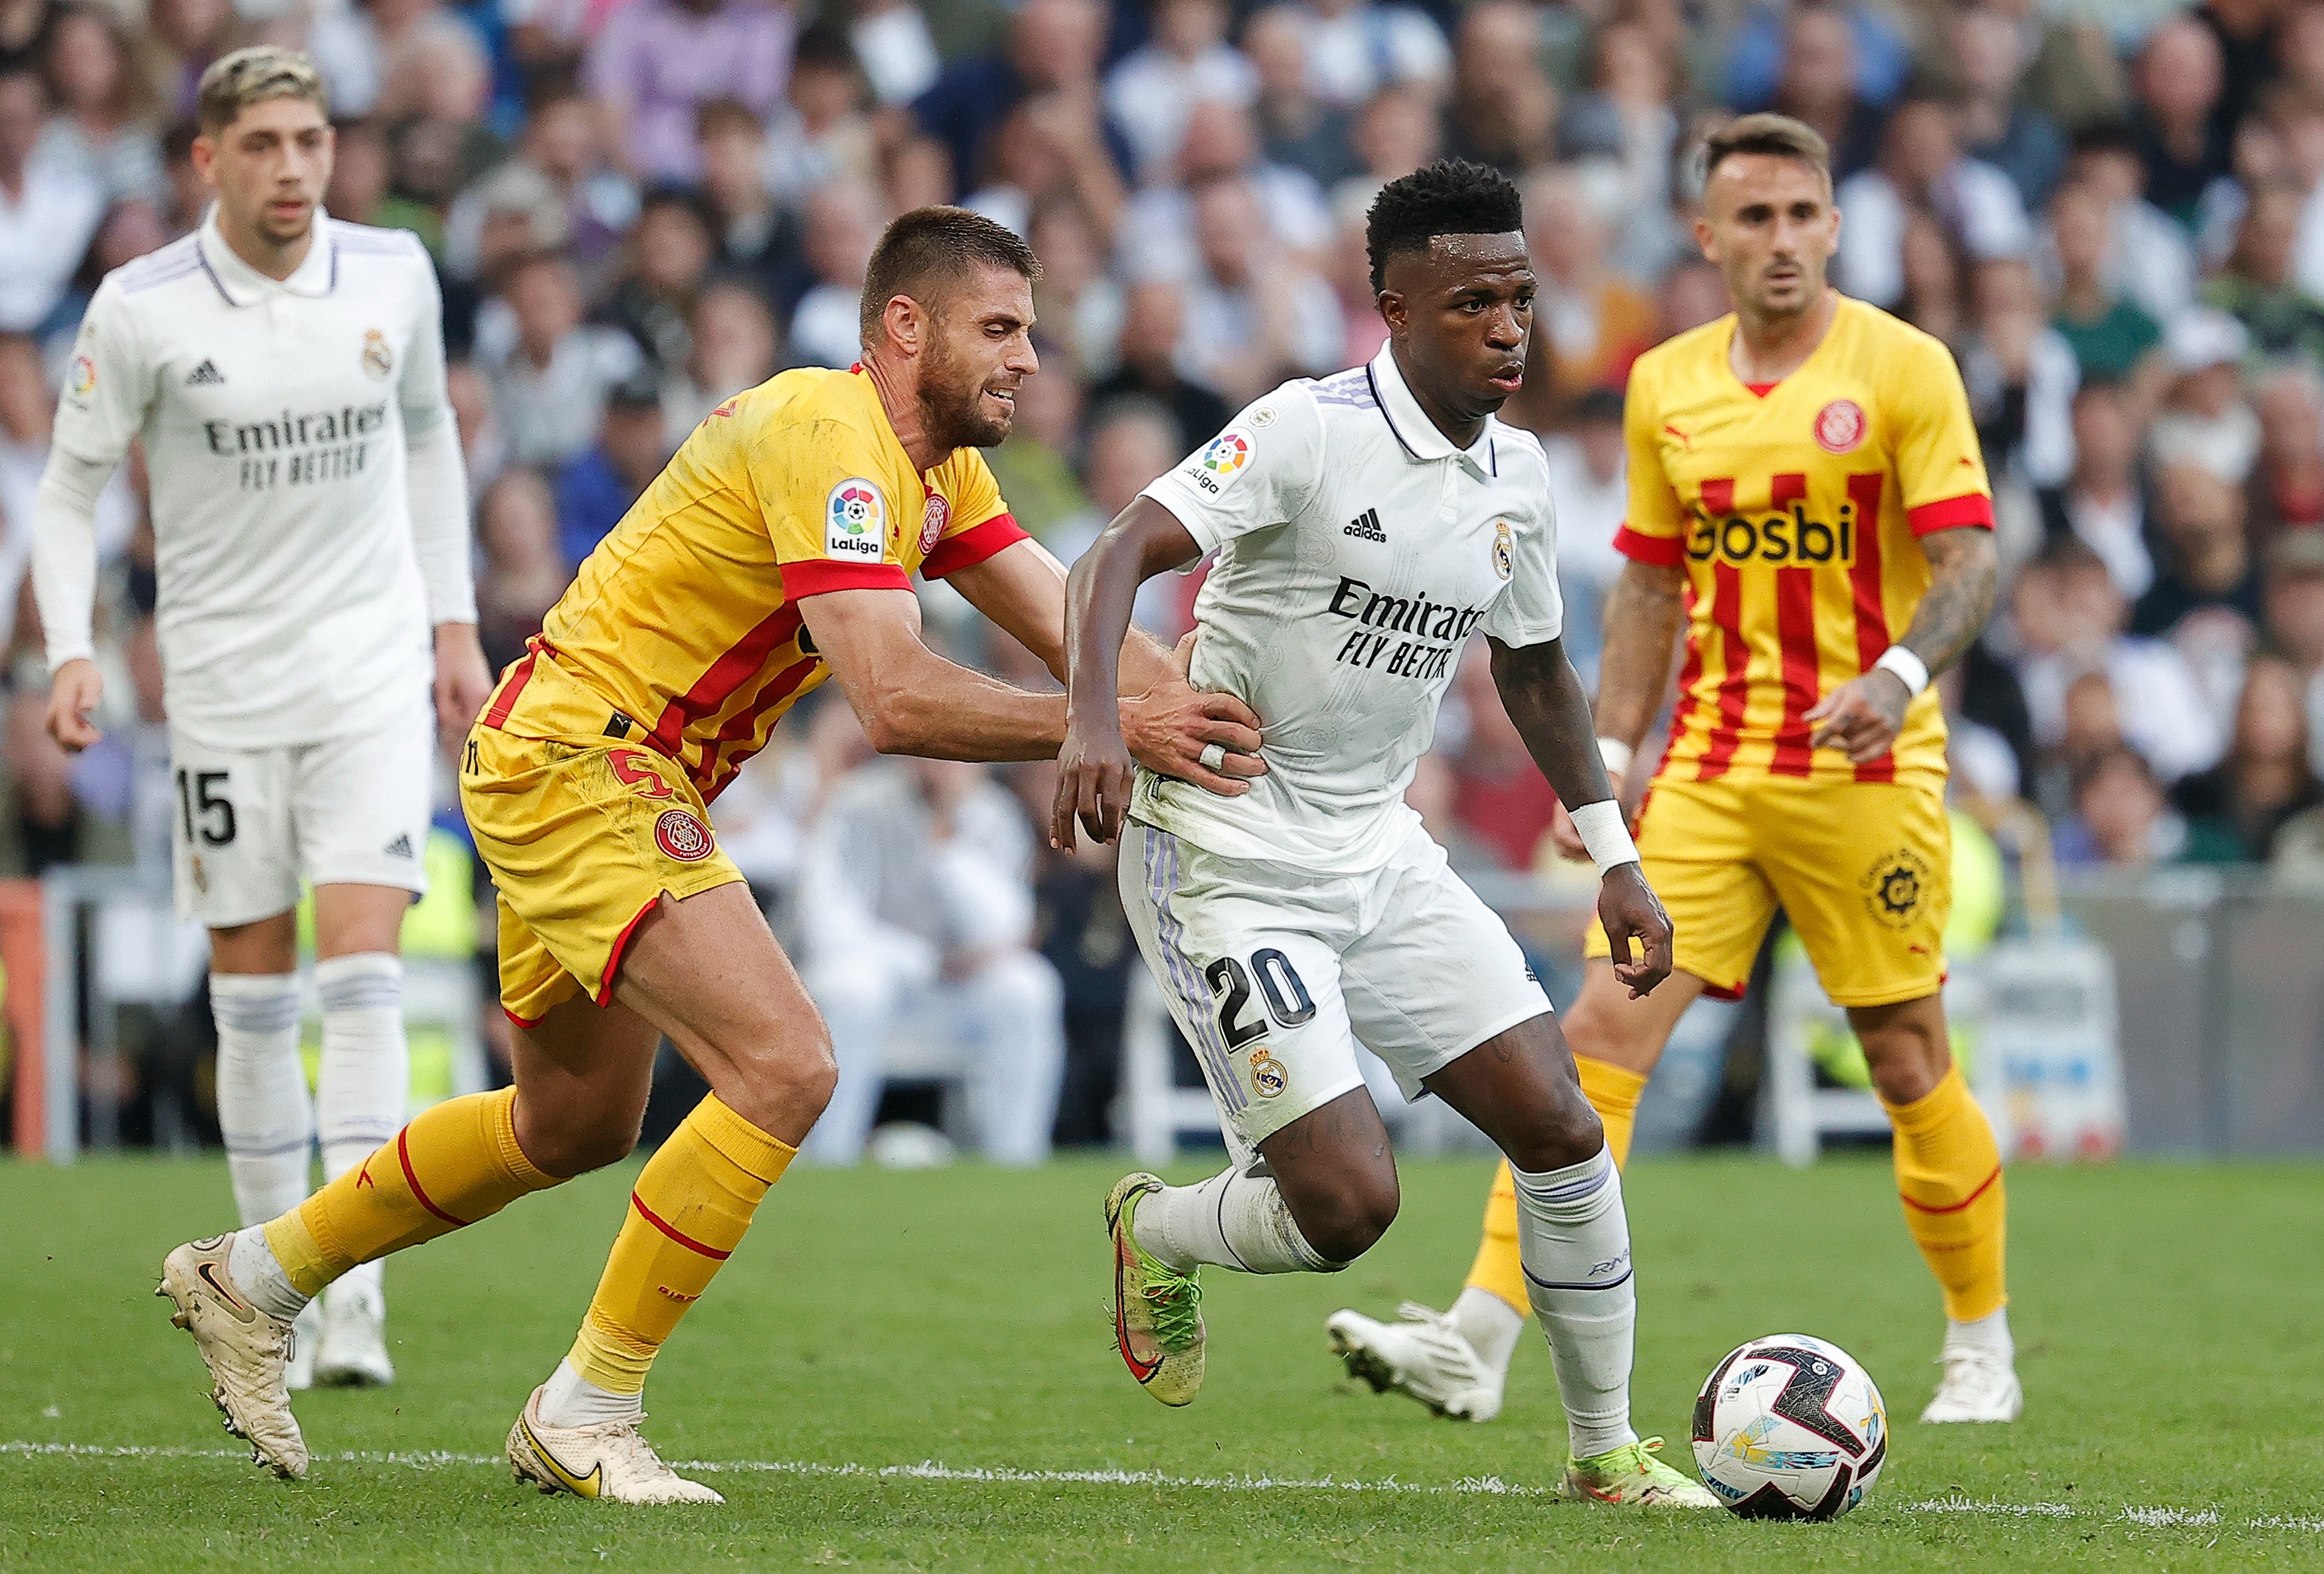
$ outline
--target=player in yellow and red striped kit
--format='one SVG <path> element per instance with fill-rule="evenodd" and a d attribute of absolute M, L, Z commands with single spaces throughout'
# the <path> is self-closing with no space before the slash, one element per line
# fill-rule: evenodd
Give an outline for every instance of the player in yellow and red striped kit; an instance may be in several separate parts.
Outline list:
<path fill-rule="evenodd" d="M 1950 890 L 1944 720 L 1929 678 L 1960 658 L 1989 613 L 1996 577 L 1990 490 L 1958 369 L 1942 343 L 1825 283 L 1839 225 L 1822 139 L 1797 121 L 1754 115 L 1710 138 L 1699 242 L 1725 276 L 1736 312 L 1651 350 L 1633 367 L 1626 400 L 1628 514 L 1616 544 L 1630 562 L 1609 603 L 1603 677 L 1594 714 L 1611 776 L 1641 807 L 1637 840 L 1647 879 L 1673 916 L 1676 973 L 1649 998 L 1628 998 L 1608 965 L 1603 931 L 1590 930 L 1584 989 L 1563 1022 L 1583 1086 L 1622 1159 L 1640 1095 L 1678 1017 L 1700 993 L 1738 997 L 1778 905 L 1799 934 L 1830 998 L 1848 1010 L 1895 1130 L 1895 1166 L 1906 1223 L 1941 1286 L 1949 1322 L 1942 1381 L 1923 1421 L 2013 1421 L 2023 1406 L 2004 1305 L 2004 1188 L 1995 1137 L 1951 1061 L 1940 990 Z M 1487 1209 L 1485 1238 L 1462 1297 L 1449 1315 L 1409 1303 L 1393 1325 L 1343 1311 L 1330 1321 L 1333 1344 L 1357 1374 L 1451 1413 L 1483 1420 L 1499 1409 L 1501 1375 L 1529 1303 L 1517 1250 L 1514 1191 L 1504 1165 Z M 1686 647 L 1671 732 L 1658 769 L 1629 769 L 1668 686 L 1671 653 L 1683 625 Z"/>

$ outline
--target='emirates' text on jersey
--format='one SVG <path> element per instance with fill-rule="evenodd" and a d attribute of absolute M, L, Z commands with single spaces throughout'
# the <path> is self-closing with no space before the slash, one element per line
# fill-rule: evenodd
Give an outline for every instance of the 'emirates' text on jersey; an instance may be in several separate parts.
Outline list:
<path fill-rule="evenodd" d="M 1217 558 L 1196 601 L 1193 685 L 1238 695 L 1261 717 L 1268 773 L 1231 799 L 1141 772 L 1132 813 L 1218 854 L 1287 862 L 1324 872 L 1357 873 L 1379 866 L 1397 848 L 1413 817 L 1403 799 L 1469 634 L 1479 631 L 1517 648 L 1557 639 L 1563 624 L 1546 464 L 1536 439 L 1491 419 L 1471 448 L 1458 450 L 1421 411 L 1387 347 L 1368 365 L 1318 382 L 1291 382 L 1249 407 L 1211 444 L 1147 489 Z"/>
<path fill-rule="evenodd" d="M 825 592 L 866 588 L 908 590 L 914 570 L 934 579 L 974 565 L 1023 538 L 981 453 L 961 448 L 925 474 L 916 470 L 896 436 L 868 373 L 797 369 L 724 401 L 694 430 L 660 474 L 583 564 L 526 657 L 512 666 L 483 714 L 485 723 L 526 736 L 629 739 L 678 761 L 706 797 L 715 797 L 768 740 L 782 714 L 830 675 L 806 627 L 799 603 Z"/>
<path fill-rule="evenodd" d="M 1834 321 L 1804 365 L 1760 396 L 1736 378 L 1729 358 L 1737 321 L 1730 315 L 1650 350 L 1632 368 L 1626 404 L 1629 511 L 1616 545 L 1634 560 L 1687 569 L 1688 648 L 1664 772 L 1682 781 L 1759 774 L 1872 782 L 1945 775 L 1945 728 L 1933 688 L 1914 700 L 1893 751 L 1860 767 L 1838 750 L 1811 750 L 1805 714 L 1823 695 L 1867 671 L 1909 625 L 1932 577 L 1915 538 L 1941 529 L 1992 526 L 1990 490 L 1960 373 L 1942 343 L 1868 304 L 1842 297 Z"/>
<path fill-rule="evenodd" d="M 307 259 L 280 282 L 243 263 L 208 220 L 195 233 L 107 274 L 85 316 L 66 376 L 52 440 L 81 460 L 112 465 L 142 437 L 151 483 L 159 596 L 157 628 L 171 724 L 208 743 L 244 749 L 288 746 L 365 731 L 403 713 L 431 679 L 429 612 L 415 550 L 406 483 L 406 430 L 448 419 L 438 285 L 428 255 L 412 234 L 348 224 L 318 214 Z"/>

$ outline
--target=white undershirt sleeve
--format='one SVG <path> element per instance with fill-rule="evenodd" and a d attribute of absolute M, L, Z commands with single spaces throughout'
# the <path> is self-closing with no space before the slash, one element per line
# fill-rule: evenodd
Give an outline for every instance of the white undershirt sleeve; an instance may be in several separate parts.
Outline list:
<path fill-rule="evenodd" d="M 93 616 L 98 566 L 96 520 L 97 501 L 115 465 L 83 459 L 52 446 L 36 495 L 33 516 L 32 571 L 51 673 L 72 659 L 94 658 Z"/>
<path fill-rule="evenodd" d="M 418 266 L 429 270 L 425 285 L 425 307 L 404 365 L 398 391 L 408 445 L 407 486 L 415 548 L 426 593 L 430 623 L 476 622 L 469 502 L 457 422 L 448 398 L 441 327 L 441 301 L 431 267 L 422 255 Z"/>

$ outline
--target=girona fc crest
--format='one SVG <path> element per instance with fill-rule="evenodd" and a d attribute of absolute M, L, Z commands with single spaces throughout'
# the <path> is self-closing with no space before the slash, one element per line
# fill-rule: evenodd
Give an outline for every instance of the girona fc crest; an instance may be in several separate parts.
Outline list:
<path fill-rule="evenodd" d="M 673 808 L 664 812 L 656 819 L 654 832 L 656 842 L 662 851 L 675 861 L 692 863 L 710 857 L 715 846 L 711 833 L 702 821 L 687 810 Z"/>
<path fill-rule="evenodd" d="M 1819 413 L 1814 423 L 1813 435 L 1820 447 L 1830 454 L 1843 455 L 1855 450 L 1862 442 L 1867 429 L 1867 419 L 1861 408 L 1851 400 L 1842 399 L 1827 403 Z"/>
<path fill-rule="evenodd" d="M 933 550 L 949 522 L 951 515 L 951 507 L 947 500 L 941 495 L 931 493 L 927 500 L 919 541 L 919 550 L 923 559 Z"/>

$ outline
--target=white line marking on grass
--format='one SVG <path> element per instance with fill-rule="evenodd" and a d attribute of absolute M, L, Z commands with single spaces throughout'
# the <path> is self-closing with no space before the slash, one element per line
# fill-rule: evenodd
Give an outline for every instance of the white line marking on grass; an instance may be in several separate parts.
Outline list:
<path fill-rule="evenodd" d="M 801 1477 L 1025 1485 L 1091 1485 L 1221 1491 L 1299 1491 L 1552 1498 L 1555 1489 L 1508 1482 L 1493 1476 L 1468 1477 L 1440 1484 L 1332 1477 L 1182 1476 L 1149 1469 L 1100 1468 L 1059 1470 L 1001 1467 L 951 1467 L 936 1461 L 881 1466 L 847 1462 L 678 1459 L 671 1467 L 695 1474 L 763 1474 Z M 2113 1513 L 2056 1503 L 2007 1503 L 1953 1495 L 1897 1505 L 1903 1513 L 1957 1514 L 2001 1519 L 2090 1520 L 2150 1529 L 2217 1529 L 2225 1523 L 2218 1510 L 2126 1506 Z M 208 1459 L 248 1460 L 248 1450 L 11 1441 L 0 1442 L 0 1456 L 109 1459 Z M 503 1457 L 436 1450 L 337 1450 L 315 1453 L 315 1462 L 386 1466 L 424 1470 L 466 1467 L 505 1467 Z M 2324 1517 L 2272 1514 L 2243 1520 L 2235 1527 L 2252 1532 L 2324 1533 Z"/>

